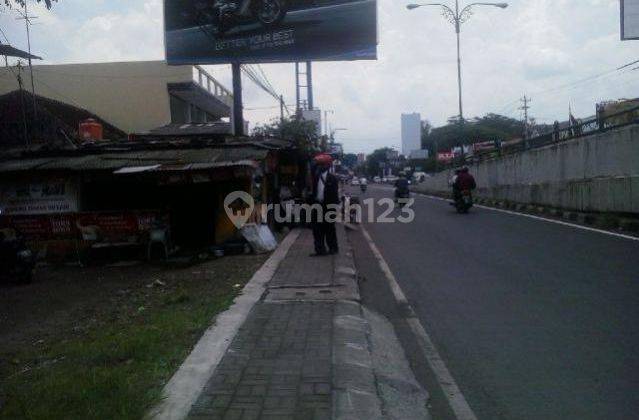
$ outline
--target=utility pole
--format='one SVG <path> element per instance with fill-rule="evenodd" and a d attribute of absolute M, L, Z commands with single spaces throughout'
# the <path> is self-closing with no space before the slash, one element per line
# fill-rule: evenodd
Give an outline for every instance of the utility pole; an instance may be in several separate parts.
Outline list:
<path fill-rule="evenodd" d="M 283 124 L 284 122 L 284 102 L 283 95 L 281 95 L 279 96 L 280 106 L 280 123 Z"/>
<path fill-rule="evenodd" d="M 23 85 L 22 74 L 22 66 L 21 61 L 18 61 L 17 68 L 18 72 L 17 77 L 19 88 L 21 105 L 23 125 L 23 131 L 25 147 L 29 147 L 29 139 L 27 126 L 25 106 Z"/>
<path fill-rule="evenodd" d="M 24 0 L 24 12 L 23 16 L 16 19 L 25 21 L 26 32 L 27 36 L 28 52 L 29 55 L 28 60 L 28 64 L 30 71 L 32 94 L 33 116 L 35 120 L 37 117 L 37 108 L 35 92 L 34 79 L 32 62 L 31 55 L 30 33 L 31 19 L 37 19 L 37 16 L 29 16 L 28 11 L 28 0 Z"/>
<path fill-rule="evenodd" d="M 299 62 L 295 62 L 295 69 L 296 91 L 296 113 L 299 114 L 301 110 L 300 103 L 300 75 Z"/>
<path fill-rule="evenodd" d="M 312 111 L 314 107 L 313 102 L 313 96 L 312 73 L 312 65 L 310 61 L 307 61 L 306 64 L 307 89 L 307 93 L 308 109 Z"/>
<path fill-rule="evenodd" d="M 528 141 L 530 136 L 529 133 L 529 122 L 528 111 L 530 108 L 529 104 L 530 102 L 531 104 L 532 100 L 525 95 L 524 96 L 521 100 L 522 104 L 523 104 L 519 109 L 523 111 L 524 113 L 524 137 L 526 148 L 528 148 Z"/>
<path fill-rule="evenodd" d="M 233 127 L 235 136 L 241 136 L 245 135 L 244 130 L 243 105 L 242 94 L 241 67 L 240 62 L 233 62 L 232 67 L 233 100 Z"/>
<path fill-rule="evenodd" d="M 310 60 L 305 63 L 306 68 L 305 73 L 301 71 L 299 62 L 295 62 L 296 86 L 296 110 L 298 113 L 302 110 L 306 109 L 311 110 L 313 109 L 313 98 L 312 75 L 312 66 Z M 301 99 L 301 92 L 302 88 L 306 88 L 306 99 L 304 100 Z M 306 85 L 301 85 L 301 76 L 305 76 L 306 80 Z"/>

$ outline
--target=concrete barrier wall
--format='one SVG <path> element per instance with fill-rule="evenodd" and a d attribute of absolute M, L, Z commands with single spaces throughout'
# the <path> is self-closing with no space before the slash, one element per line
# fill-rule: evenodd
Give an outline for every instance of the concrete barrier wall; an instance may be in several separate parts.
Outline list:
<path fill-rule="evenodd" d="M 478 184 L 477 195 L 481 197 L 530 204 L 537 204 L 581 211 L 639 213 L 639 125 L 633 125 L 616 130 L 552 145 L 478 163 L 469 167 Z M 419 192 L 450 192 L 449 180 L 453 174 L 453 170 L 447 170 L 437 174 L 414 188 Z"/>

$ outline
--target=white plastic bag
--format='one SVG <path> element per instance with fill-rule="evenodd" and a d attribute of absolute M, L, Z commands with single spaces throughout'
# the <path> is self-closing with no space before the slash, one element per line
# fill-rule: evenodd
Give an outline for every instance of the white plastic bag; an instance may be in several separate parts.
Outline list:
<path fill-rule="evenodd" d="M 277 241 L 267 225 L 245 224 L 240 231 L 242 235 L 252 247 L 255 253 L 263 253 L 273 251 L 277 246 Z"/>

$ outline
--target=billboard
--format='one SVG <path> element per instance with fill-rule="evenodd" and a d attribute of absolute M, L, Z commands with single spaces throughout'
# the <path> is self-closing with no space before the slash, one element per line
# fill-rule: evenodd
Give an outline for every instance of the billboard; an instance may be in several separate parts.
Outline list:
<path fill-rule="evenodd" d="M 165 40 L 166 59 L 169 64 L 207 64 L 281 62 L 328 60 L 334 61 L 376 59 L 377 35 L 377 4 L 375 0 L 164 0 Z"/>
<path fill-rule="evenodd" d="M 621 40 L 635 40 L 639 39 L 639 0 L 620 0 L 621 8 Z"/>

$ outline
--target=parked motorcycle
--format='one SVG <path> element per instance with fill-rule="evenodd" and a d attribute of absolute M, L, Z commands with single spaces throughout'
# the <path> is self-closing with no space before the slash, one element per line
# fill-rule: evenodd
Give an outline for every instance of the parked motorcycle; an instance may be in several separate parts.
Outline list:
<path fill-rule="evenodd" d="M 286 0 L 211 0 L 197 2 L 195 6 L 198 19 L 202 27 L 206 24 L 212 24 L 216 27 L 215 34 L 220 36 L 225 34 L 229 30 L 238 25 L 243 24 L 257 22 L 266 29 L 270 29 L 280 24 L 285 17 L 288 11 Z"/>
<path fill-rule="evenodd" d="M 27 247 L 22 239 L 17 237 L 14 232 L 10 232 L 7 228 L 0 231 L 0 277 L 3 277 L 10 281 L 15 281 L 22 284 L 26 284 L 31 282 L 35 265 L 35 257 L 32 251 Z"/>
<path fill-rule="evenodd" d="M 470 190 L 462 190 L 459 195 L 455 198 L 454 205 L 458 213 L 467 213 L 473 207 L 473 203 L 472 194 Z"/>

